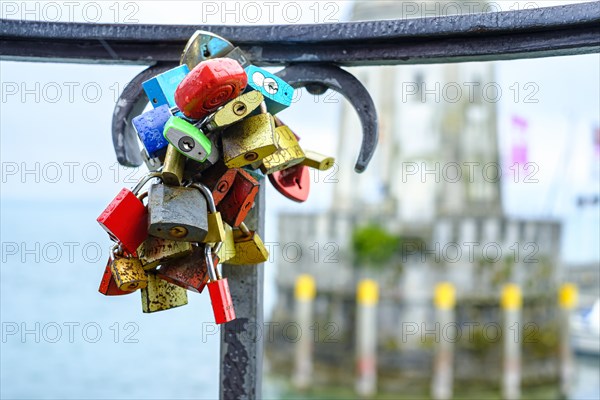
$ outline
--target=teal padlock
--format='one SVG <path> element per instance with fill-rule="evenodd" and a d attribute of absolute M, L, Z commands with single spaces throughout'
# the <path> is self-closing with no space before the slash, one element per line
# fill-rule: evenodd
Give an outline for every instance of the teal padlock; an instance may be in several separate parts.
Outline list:
<path fill-rule="evenodd" d="M 252 65 L 250 65 L 245 68 L 248 83 L 246 88 L 246 92 L 256 90 L 260 92 L 264 97 L 268 112 L 272 115 L 274 115 L 290 106 L 294 95 L 294 88 L 282 79 L 262 68 Z"/>
<path fill-rule="evenodd" d="M 199 162 L 204 162 L 212 152 L 212 146 L 211 142 L 205 134 L 197 127 L 183 119 L 173 115 L 167 122 L 164 128 L 163 134 L 165 138 L 170 143 L 182 154 L 189 158 Z"/>

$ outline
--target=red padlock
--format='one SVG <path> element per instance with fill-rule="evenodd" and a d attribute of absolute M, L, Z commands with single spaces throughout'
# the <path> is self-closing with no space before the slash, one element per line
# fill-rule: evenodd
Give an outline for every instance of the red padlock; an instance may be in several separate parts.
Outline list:
<path fill-rule="evenodd" d="M 208 271 L 204 254 L 204 247 L 194 247 L 193 253 L 186 257 L 176 260 L 171 261 L 161 266 L 157 272 L 158 277 L 168 282 L 179 286 L 185 289 L 201 294 L 208 281 Z M 219 257 L 214 255 L 213 262 L 219 263 Z"/>
<path fill-rule="evenodd" d="M 187 117 L 194 119 L 201 119 L 215 111 L 221 106 L 240 95 L 247 85 L 247 76 L 243 68 L 237 61 L 227 58 L 218 58 L 204 61 L 195 66 L 179 84 L 175 92 L 174 98 L 177 106 Z"/>
<path fill-rule="evenodd" d="M 269 180 L 276 190 L 289 199 L 298 202 L 303 202 L 307 200 L 310 192 L 310 176 L 309 167 L 299 164 L 283 170 L 269 175 L 268 174 Z"/>
<path fill-rule="evenodd" d="M 223 221 L 234 227 L 238 227 L 245 219 L 254 204 L 255 198 L 259 191 L 259 185 L 258 181 L 242 168 L 236 169 L 236 175 L 231 188 L 217 206 L 217 210 L 221 213 Z"/>
<path fill-rule="evenodd" d="M 239 226 L 245 219 L 247 215 L 252 208 L 256 196 L 259 190 L 259 183 L 252 175 L 242 168 L 234 168 L 228 169 L 222 162 L 208 169 L 202 176 L 201 180 L 212 192 L 218 210 L 221 214 L 223 221 L 235 228 Z"/>
<path fill-rule="evenodd" d="M 211 190 L 215 204 L 218 205 L 227 194 L 233 185 L 237 174 L 237 168 L 230 169 L 221 161 L 216 164 L 201 174 L 201 182 Z"/>
<path fill-rule="evenodd" d="M 210 246 L 206 245 L 205 248 L 205 257 L 208 271 L 210 278 L 210 282 L 207 284 L 211 301 L 214 316 L 216 324 L 221 324 L 232 321 L 236 318 L 232 299 L 227 279 L 220 276 L 217 265 L 213 264 L 212 250 Z"/>
<path fill-rule="evenodd" d="M 135 253 L 140 244 L 147 238 L 148 232 L 148 215 L 146 207 L 136 195 L 146 182 L 155 177 L 160 177 L 160 173 L 150 173 L 140 180 L 133 191 L 126 188 L 122 189 L 119 193 L 97 219 L 98 223 L 106 230 L 112 239 L 121 244 L 124 250 L 129 253 Z"/>
<path fill-rule="evenodd" d="M 133 293 L 133 291 L 124 291 L 119 288 L 114 279 L 113 275 L 111 271 L 110 266 L 112 262 L 112 258 L 110 256 L 106 267 L 98 291 L 106 296 L 114 296 L 125 295 Z"/>

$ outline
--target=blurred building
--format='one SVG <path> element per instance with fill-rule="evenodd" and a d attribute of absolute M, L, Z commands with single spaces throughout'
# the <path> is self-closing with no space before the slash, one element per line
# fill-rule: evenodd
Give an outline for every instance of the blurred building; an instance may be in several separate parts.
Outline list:
<path fill-rule="evenodd" d="M 340 166 L 331 210 L 323 214 L 280 214 L 279 237 L 282 243 L 299 243 L 304 254 L 314 254 L 317 245 L 326 256 L 277 261 L 278 300 L 272 319 L 286 322 L 293 318 L 295 280 L 302 273 L 312 274 L 317 282 L 316 319 L 323 326 L 330 322 L 336 325 L 336 343 L 316 343 L 315 364 L 322 369 L 317 379 L 340 384 L 352 382 L 354 347 L 355 289 L 358 278 L 369 277 L 379 281 L 381 296 L 378 311 L 378 371 L 382 390 L 399 390 L 422 379 L 425 388 L 431 373 L 432 341 L 420 334 L 406 337 L 403 327 L 407 324 L 434 324 L 432 298 L 435 283 L 450 281 L 457 287 L 457 319 L 459 324 L 478 324 L 480 329 L 490 323 L 501 323 L 499 300 L 501 285 L 510 282 L 522 285 L 525 302 L 523 320 L 532 323 L 546 334 L 524 345 L 524 383 L 556 379 L 558 375 L 556 356 L 555 290 L 560 271 L 559 256 L 560 226 L 557 222 L 509 219 L 502 212 L 500 186 L 496 103 L 490 99 L 494 96 L 494 67 L 492 63 L 455 64 L 362 68 L 351 70 L 370 91 L 378 110 L 380 127 L 378 149 L 367 171 L 359 176 L 350 168 L 355 158 L 355 143 L 360 141 L 360 127 L 356 125 L 355 112 L 347 103 L 343 106 L 337 161 Z M 458 344 L 456 380 L 500 383 L 501 341 L 487 342 L 480 332 Z M 378 267 L 354 265 L 352 235 L 356 228 L 374 223 L 394 235 L 408 239 L 392 261 Z M 355 3 L 353 20 L 416 18 L 414 8 L 404 7 L 402 1 L 360 1 Z M 269 359 L 284 371 L 292 353 L 289 343 L 268 343 Z M 410 3 L 420 8 L 427 2 Z"/>

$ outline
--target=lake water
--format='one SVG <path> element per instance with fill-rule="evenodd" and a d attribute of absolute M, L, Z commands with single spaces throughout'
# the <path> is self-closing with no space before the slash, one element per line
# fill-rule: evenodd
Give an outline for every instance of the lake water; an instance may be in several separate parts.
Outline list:
<path fill-rule="evenodd" d="M 128 296 L 108 298 L 97 293 L 98 284 L 105 266 L 110 242 L 94 220 L 105 205 L 103 200 L 96 202 L 25 202 L 3 201 L 1 210 L 2 262 L 0 273 L 0 290 L 2 333 L 0 365 L 0 398 L 38 399 L 61 398 L 96 399 L 134 398 L 213 399 L 218 397 L 218 365 L 219 337 L 212 322 L 212 314 L 207 293 L 199 295 L 190 293 L 188 306 L 164 312 L 143 315 L 138 292 Z M 572 399 L 600 399 L 598 358 L 582 358 L 578 363 L 578 381 Z M 266 378 L 265 392 L 269 398 L 294 397 L 281 381 Z"/>

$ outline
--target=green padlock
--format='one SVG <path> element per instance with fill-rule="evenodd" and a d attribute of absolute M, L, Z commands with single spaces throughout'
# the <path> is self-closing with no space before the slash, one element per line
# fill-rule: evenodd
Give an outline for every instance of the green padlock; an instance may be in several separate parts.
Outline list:
<path fill-rule="evenodd" d="M 164 128 L 163 135 L 179 152 L 189 158 L 199 162 L 204 162 L 211 153 L 212 149 L 211 142 L 200 129 L 183 119 L 173 115 L 167 122 Z"/>

